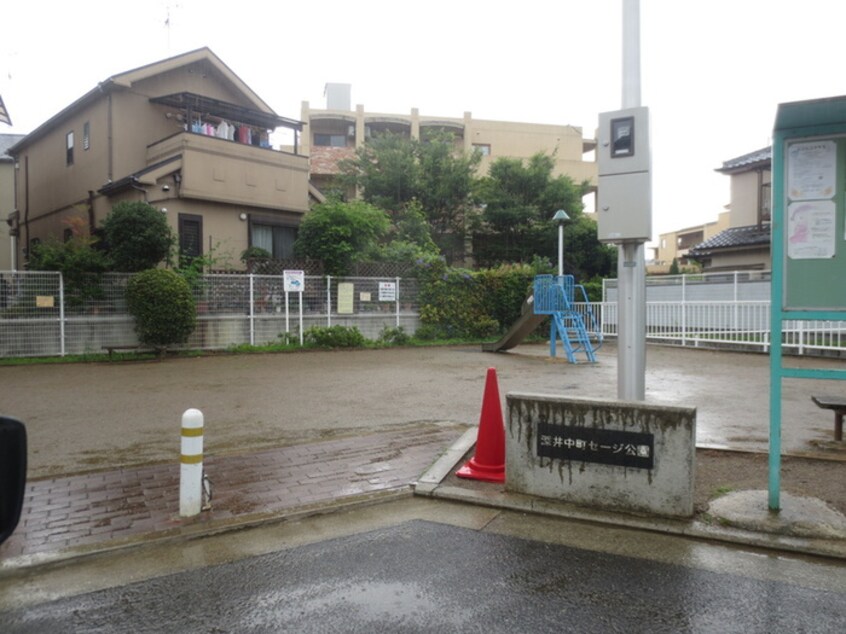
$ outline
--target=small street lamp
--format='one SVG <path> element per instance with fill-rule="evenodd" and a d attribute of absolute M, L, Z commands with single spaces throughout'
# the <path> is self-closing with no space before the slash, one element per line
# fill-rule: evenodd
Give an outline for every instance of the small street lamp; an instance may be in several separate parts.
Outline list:
<path fill-rule="evenodd" d="M 569 220 L 569 215 L 562 209 L 558 209 L 552 219 L 558 223 L 558 275 L 563 277 L 563 226 L 565 221 Z"/>

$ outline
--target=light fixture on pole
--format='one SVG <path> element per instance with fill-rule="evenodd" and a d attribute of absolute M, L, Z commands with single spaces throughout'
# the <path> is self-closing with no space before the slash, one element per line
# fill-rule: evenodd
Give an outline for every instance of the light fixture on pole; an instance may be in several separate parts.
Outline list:
<path fill-rule="evenodd" d="M 570 219 L 567 213 L 562 209 L 558 209 L 552 219 L 558 223 L 558 275 L 563 277 L 563 226 L 564 222 Z"/>

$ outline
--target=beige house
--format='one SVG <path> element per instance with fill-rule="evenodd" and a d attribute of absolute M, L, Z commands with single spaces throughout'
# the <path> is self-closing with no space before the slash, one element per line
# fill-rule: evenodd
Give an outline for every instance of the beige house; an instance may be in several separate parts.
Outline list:
<path fill-rule="evenodd" d="M 716 171 L 730 176 L 730 203 L 727 211 L 720 214 L 717 221 L 660 235 L 658 245 L 655 251 L 655 262 L 650 273 L 667 273 L 674 258 L 681 267 L 695 261 L 699 263 L 704 271 L 737 270 L 767 270 L 771 269 L 770 248 L 771 165 L 771 148 L 767 147 L 726 161 Z"/>
<path fill-rule="evenodd" d="M 730 217 L 730 212 L 726 211 L 720 214 L 717 221 L 690 227 L 667 233 L 660 234 L 658 244 L 655 250 L 655 261 L 649 265 L 649 273 L 654 274 L 668 273 L 673 261 L 676 260 L 678 266 L 683 267 L 691 264 L 688 255 L 691 248 L 713 237 L 729 227 Z"/>
<path fill-rule="evenodd" d="M 68 235 L 67 219 L 81 216 L 91 232 L 100 224 L 115 203 L 126 200 L 144 200 L 164 213 L 178 236 L 181 252 L 191 255 L 214 253 L 238 267 L 240 254 L 249 246 L 259 246 L 282 258 L 290 255 L 298 224 L 309 205 L 308 160 L 298 146 L 303 123 L 278 115 L 208 48 L 203 48 L 110 77 L 13 145 L 9 152 L 17 163 L 15 210 L 10 214 L 12 229 L 17 235 L 22 264 L 30 244 Z M 294 143 L 290 152 L 271 149 L 269 135 L 279 127 L 293 130 Z"/>
<path fill-rule="evenodd" d="M 326 109 L 312 109 L 307 101 L 302 104 L 301 119 L 309 125 L 302 141 L 302 151 L 310 156 L 311 183 L 319 189 L 329 188 L 335 175 L 339 173 L 338 162 L 345 158 L 353 158 L 356 149 L 362 146 L 372 136 L 388 132 L 419 140 L 427 130 L 444 130 L 453 133 L 457 148 L 468 153 L 475 150 L 481 153 L 480 174 L 487 174 L 490 163 L 498 157 L 528 158 L 540 151 L 555 156 L 554 176 L 567 175 L 578 183 L 587 181 L 595 188 L 597 181 L 597 166 L 594 160 L 585 160 L 584 154 L 595 150 L 595 139 L 584 139 L 581 128 L 575 126 L 522 123 L 474 119 L 469 111 L 457 118 L 421 115 L 417 108 L 412 108 L 409 114 L 391 114 L 368 112 L 361 104 L 351 109 L 350 84 L 326 84 Z"/>
<path fill-rule="evenodd" d="M 17 269 L 17 264 L 13 258 L 15 239 L 10 233 L 11 226 L 5 221 L 15 209 L 14 184 L 15 163 L 14 158 L 7 154 L 7 150 L 22 139 L 24 135 L 16 134 L 0 134 L 0 271 Z"/>
<path fill-rule="evenodd" d="M 701 263 L 704 271 L 739 270 L 771 270 L 770 236 L 771 202 L 771 169 L 772 151 L 770 146 L 726 161 L 716 170 L 731 177 L 731 194 L 729 226 L 719 233 L 693 246 L 687 255 Z"/>

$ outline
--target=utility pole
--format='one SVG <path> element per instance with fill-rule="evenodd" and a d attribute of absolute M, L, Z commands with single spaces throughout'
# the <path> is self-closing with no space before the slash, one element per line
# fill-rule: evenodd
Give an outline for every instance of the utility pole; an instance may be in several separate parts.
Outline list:
<path fill-rule="evenodd" d="M 628 401 L 645 401 L 645 337 L 646 303 L 644 243 L 651 238 L 651 154 L 649 144 L 649 112 L 640 104 L 640 23 L 639 0 L 622 0 L 623 18 L 622 110 L 600 113 L 600 119 L 597 159 L 599 171 L 598 206 L 598 237 L 601 242 L 617 244 L 618 250 L 618 306 L 617 317 L 618 339 L 618 399 Z"/>
<path fill-rule="evenodd" d="M 645 399 L 645 315 L 646 309 L 645 292 L 645 269 L 644 240 L 626 240 L 618 247 L 618 399 L 641 401 Z M 640 46 L 640 13 L 639 0 L 623 0 L 623 50 L 622 109 L 641 107 Z"/>

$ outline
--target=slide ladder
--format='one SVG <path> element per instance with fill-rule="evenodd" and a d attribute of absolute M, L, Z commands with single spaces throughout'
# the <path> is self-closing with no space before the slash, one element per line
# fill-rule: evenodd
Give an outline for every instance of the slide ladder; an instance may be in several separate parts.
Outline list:
<path fill-rule="evenodd" d="M 534 313 L 540 315 L 551 315 L 550 340 L 550 355 L 556 357 L 558 340 L 560 340 L 570 363 L 577 363 L 576 355 L 583 352 L 590 363 L 596 362 L 595 353 L 602 343 L 602 336 L 592 312 L 583 286 L 575 284 L 572 275 L 557 276 L 541 275 L 534 279 Z M 577 290 L 580 294 L 585 307 L 584 314 L 576 309 L 574 299 Z M 591 334 L 586 326 L 585 317 L 591 328 Z"/>

